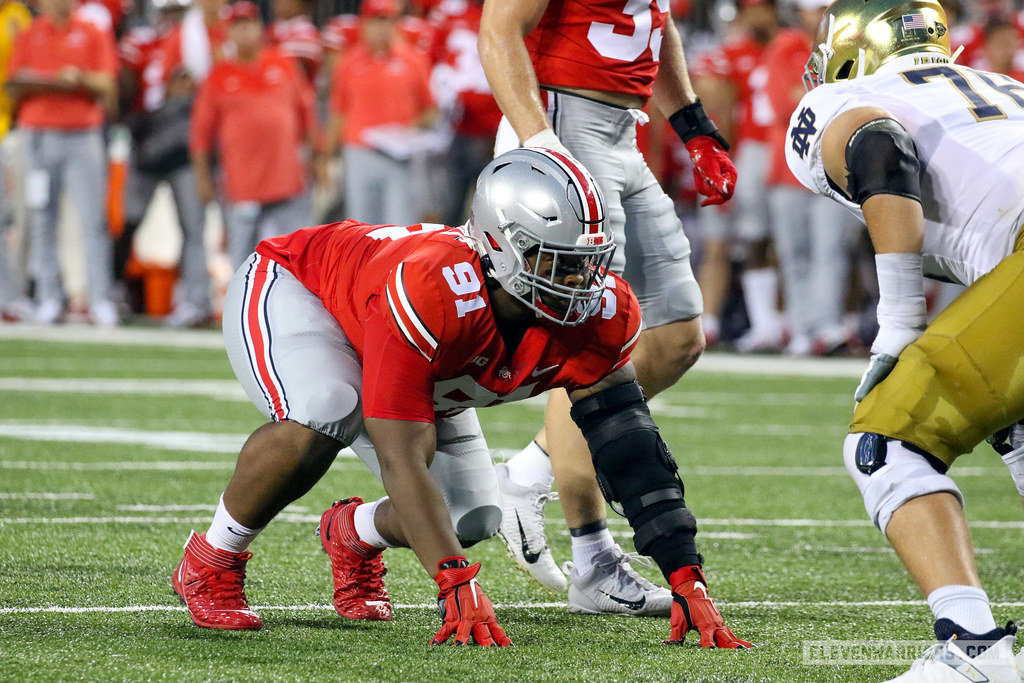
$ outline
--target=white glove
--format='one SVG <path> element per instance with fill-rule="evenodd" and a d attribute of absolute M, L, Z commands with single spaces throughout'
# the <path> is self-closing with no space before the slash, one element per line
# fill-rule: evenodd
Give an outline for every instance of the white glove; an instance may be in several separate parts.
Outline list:
<path fill-rule="evenodd" d="M 855 393 L 855 401 L 859 402 L 868 395 L 871 389 L 885 379 L 894 367 L 901 352 L 919 337 L 923 329 L 923 324 L 921 328 L 880 328 L 871 349 L 871 355 L 868 366 L 862 377 Z"/>
<path fill-rule="evenodd" d="M 1019 494 L 1024 498 L 1024 423 L 1017 423 L 1011 430 L 1008 439 L 1010 446 L 1014 449 L 1000 456 L 1009 469 L 1011 476 Z"/>
<path fill-rule="evenodd" d="M 544 128 L 542 131 L 526 139 L 523 143 L 523 147 L 537 147 L 544 148 L 558 152 L 572 158 L 573 156 L 560 140 L 551 128 Z"/>
<path fill-rule="evenodd" d="M 893 370 L 899 356 L 906 347 L 918 339 L 926 326 L 926 307 L 921 270 L 922 256 L 918 253 L 891 253 L 875 255 L 878 276 L 880 296 L 877 311 L 879 331 L 871 347 L 871 357 L 855 393 L 855 401 L 859 402 Z"/>
<path fill-rule="evenodd" d="M 1024 445 L 1001 456 L 1002 459 L 1010 471 L 1011 477 L 1019 494 L 1024 498 Z"/>

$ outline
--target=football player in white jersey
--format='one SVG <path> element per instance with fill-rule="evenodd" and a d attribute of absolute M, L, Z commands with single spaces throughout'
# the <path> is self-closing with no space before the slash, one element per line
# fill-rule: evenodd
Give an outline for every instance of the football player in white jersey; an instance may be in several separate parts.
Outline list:
<path fill-rule="evenodd" d="M 875 248 L 880 296 L 877 312 L 879 327 L 867 369 L 857 389 L 854 418 L 844 444 L 844 462 L 862 493 L 870 517 L 885 535 L 929 602 L 938 641 L 899 681 L 962 681 L 967 671 L 984 675 L 970 680 L 1020 681 L 1012 651 L 1016 627 L 998 627 L 978 576 L 960 490 L 946 472 L 958 456 L 972 451 L 983 439 L 1024 419 L 1024 373 L 1020 373 L 1024 334 L 1024 87 L 1009 77 L 954 65 L 944 11 L 936 0 L 836 0 L 824 15 L 806 71 L 810 89 L 792 115 L 786 143 L 789 167 L 805 186 L 850 208 L 864 220 Z M 963 284 L 968 288 L 930 324 L 926 324 L 922 274 Z M 1022 495 L 1024 443 L 1003 456 Z"/>

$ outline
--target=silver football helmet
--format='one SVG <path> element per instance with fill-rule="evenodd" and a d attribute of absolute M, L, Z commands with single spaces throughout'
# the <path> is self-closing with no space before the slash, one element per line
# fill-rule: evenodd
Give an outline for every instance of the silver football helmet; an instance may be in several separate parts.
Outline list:
<path fill-rule="evenodd" d="M 815 47 L 805 68 L 804 84 L 808 90 L 821 84 L 843 81 L 872 74 L 882 65 L 904 54 L 925 52 L 950 57 L 950 44 L 946 15 L 938 0 L 835 0 L 824 14 L 815 39 Z"/>
<path fill-rule="evenodd" d="M 605 206 L 600 190 L 592 176 L 572 158 L 551 150 L 539 148 L 519 148 L 501 155 L 488 164 L 479 176 L 467 227 L 484 259 L 486 270 L 504 289 L 540 315 L 562 325 L 580 325 L 598 307 L 605 288 L 605 275 L 615 249 L 612 236 L 604 232 Z M 565 276 L 575 276 L 576 287 L 564 280 Z M 536 253 L 533 267 L 527 259 Z"/>

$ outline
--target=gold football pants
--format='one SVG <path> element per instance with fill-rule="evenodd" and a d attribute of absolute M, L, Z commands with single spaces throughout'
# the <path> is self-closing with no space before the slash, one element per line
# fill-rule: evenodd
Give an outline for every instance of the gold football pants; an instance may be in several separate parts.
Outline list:
<path fill-rule="evenodd" d="M 1020 234 L 1015 251 L 963 292 L 926 329 L 920 338 L 904 350 L 892 372 L 857 406 L 850 429 L 851 433 L 872 432 L 912 443 L 949 464 L 995 432 L 1024 418 L 1024 245 L 1024 232 Z"/>

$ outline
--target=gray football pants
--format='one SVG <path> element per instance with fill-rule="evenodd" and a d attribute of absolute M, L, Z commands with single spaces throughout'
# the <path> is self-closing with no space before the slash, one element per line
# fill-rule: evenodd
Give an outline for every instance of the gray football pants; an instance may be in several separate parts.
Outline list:
<path fill-rule="evenodd" d="M 165 180 L 170 186 L 183 237 L 180 261 L 180 278 L 176 295 L 177 303 L 187 303 L 202 311 L 211 311 L 210 280 L 204 236 L 205 232 L 206 212 L 197 195 L 195 173 L 191 165 L 187 164 L 178 169 L 164 174 L 153 174 L 131 169 L 126 183 L 125 202 L 125 215 L 127 223 L 141 224 L 159 183 Z"/>
<path fill-rule="evenodd" d="M 769 191 L 775 247 L 782 271 L 785 306 L 793 334 L 813 337 L 840 322 L 845 298 L 850 261 L 848 245 L 855 219 L 844 207 L 830 199 L 793 186 L 773 186 Z"/>
<path fill-rule="evenodd" d="M 76 210 L 84 244 L 89 302 L 93 304 L 109 299 L 112 280 L 112 247 L 106 219 L 107 177 L 106 157 L 102 133 L 99 128 L 71 131 L 49 130 L 26 130 L 26 165 L 25 194 L 31 240 L 29 263 L 29 274 L 35 281 L 37 301 L 63 298 L 57 240 L 60 200 L 65 191 Z"/>

